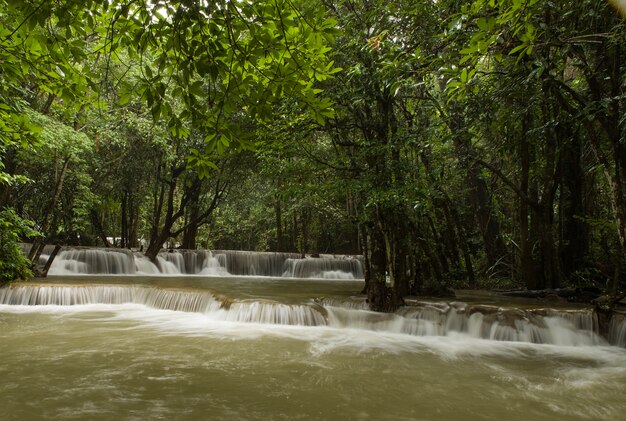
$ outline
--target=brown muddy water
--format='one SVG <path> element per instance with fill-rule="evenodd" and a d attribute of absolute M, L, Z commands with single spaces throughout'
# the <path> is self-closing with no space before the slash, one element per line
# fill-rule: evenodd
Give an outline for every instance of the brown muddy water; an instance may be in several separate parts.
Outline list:
<path fill-rule="evenodd" d="M 423 301 L 390 316 L 367 312 L 358 294 L 363 282 L 234 277 L 89 277 L 63 277 L 0 289 L 0 420 L 52 419 L 89 420 L 201 419 L 458 420 L 618 420 L 626 414 L 626 349 L 610 345 L 597 335 L 597 325 L 591 313 L 582 308 L 538 308 L 489 296 L 463 296 L 455 302 Z"/>

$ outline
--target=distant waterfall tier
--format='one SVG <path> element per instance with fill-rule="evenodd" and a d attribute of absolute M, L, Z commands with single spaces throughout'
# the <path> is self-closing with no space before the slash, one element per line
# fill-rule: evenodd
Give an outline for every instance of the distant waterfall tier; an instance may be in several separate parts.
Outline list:
<path fill-rule="evenodd" d="M 323 255 L 319 257 L 303 257 L 299 254 L 262 252 L 238 251 L 178 250 L 162 251 L 153 262 L 138 252 L 122 249 L 104 248 L 68 248 L 61 251 L 54 261 L 49 271 L 50 275 L 137 275 L 159 275 L 258 276 L 334 279 L 342 280 L 363 278 L 362 262 L 358 256 L 345 256 Z"/>
<path fill-rule="evenodd" d="M 314 259 L 298 259 L 290 258 L 285 261 L 286 270 L 283 272 L 283 276 L 298 278 L 306 278 L 345 279 L 363 278 L 363 274 L 361 262 L 357 259 L 316 258 Z"/>
<path fill-rule="evenodd" d="M 622 347 L 626 347 L 626 314 L 615 313 L 611 319 L 609 327 L 609 339 L 610 343 Z"/>
<path fill-rule="evenodd" d="M 594 312 L 588 309 L 572 310 L 507 308 L 457 302 L 421 302 L 403 308 L 392 314 L 377 313 L 365 310 L 365 301 L 344 301 L 332 299 L 321 299 L 299 304 L 288 304 L 265 300 L 235 300 L 214 295 L 209 291 L 168 289 L 145 286 L 119 286 L 97 285 L 91 286 L 45 285 L 22 285 L 0 288 L 0 305 L 43 306 L 67 306 L 105 304 L 113 305 L 136 304 L 155 309 L 204 314 L 209 320 L 244 323 L 302 326 L 323 326 L 335 329 L 355 329 L 416 336 L 462 336 L 480 339 L 566 346 L 593 346 L 613 344 L 624 347 L 624 333 L 626 329 L 626 319 L 614 318 L 608 342 L 599 335 L 598 322 Z"/>

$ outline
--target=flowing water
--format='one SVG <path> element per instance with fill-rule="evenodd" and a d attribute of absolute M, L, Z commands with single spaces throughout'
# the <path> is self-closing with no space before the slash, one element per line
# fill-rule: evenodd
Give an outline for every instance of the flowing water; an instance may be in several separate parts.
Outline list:
<path fill-rule="evenodd" d="M 69 248 L 62 250 L 54 260 L 49 271 L 49 275 L 75 275 L 79 274 L 122 275 L 152 275 L 255 276 L 330 279 L 363 279 L 363 273 L 360 256 L 336 255 L 322 255 L 314 257 L 291 253 L 256 252 L 225 250 L 218 251 L 200 250 L 164 250 L 156 257 L 156 262 L 152 262 L 141 253 L 125 249 L 107 248 L 103 249 L 93 248 Z M 48 259 L 48 254 L 43 254 L 41 260 L 42 267 Z M 24 243 L 23 248 L 26 253 L 29 249 L 29 245 Z M 43 253 L 50 253 L 53 249 L 49 247 Z"/>
<path fill-rule="evenodd" d="M 595 315 L 585 308 L 535 308 L 490 296 L 462 297 L 457 301 L 416 301 L 392 315 L 371 314 L 358 294 L 363 281 L 250 277 L 157 276 L 152 277 L 58 276 L 39 283 L 17 284 L 0 290 L 0 420 L 49 419 L 179 419 L 496 420 L 622 420 L 626 411 L 626 349 L 610 344 L 598 335 Z M 612 326 L 617 346 L 623 338 L 622 321 Z"/>

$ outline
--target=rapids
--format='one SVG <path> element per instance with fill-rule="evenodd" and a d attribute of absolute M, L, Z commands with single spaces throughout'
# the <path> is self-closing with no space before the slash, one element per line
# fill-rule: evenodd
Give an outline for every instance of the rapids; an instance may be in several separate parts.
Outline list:
<path fill-rule="evenodd" d="M 242 419 L 539 420 L 585 420 L 620 419 L 626 409 L 622 394 L 626 386 L 625 319 L 614 319 L 608 342 L 598 334 L 598 323 L 592 311 L 583 307 L 535 308 L 494 297 L 464 297 L 458 301 L 415 301 L 393 314 L 372 313 L 358 294 L 363 281 L 225 276 L 156 276 L 92 276 L 52 277 L 44 282 L 15 284 L 0 290 L 0 351 L 4 357 L 0 372 L 0 419 Z"/>
<path fill-rule="evenodd" d="M 450 336 L 463 335 L 471 338 L 568 346 L 584 345 L 588 346 L 608 344 L 598 333 L 598 325 L 595 314 L 589 309 L 524 309 L 458 302 L 418 302 L 413 305 L 402 308 L 392 315 L 367 311 L 364 300 L 352 299 L 345 300 L 319 298 L 300 303 L 285 303 L 270 299 L 240 299 L 218 295 L 206 290 L 186 290 L 158 288 L 144 285 L 68 285 L 24 284 L 0 289 L 0 305 L 29 306 L 63 306 L 136 304 L 148 309 L 167 310 L 178 312 L 200 313 L 209 320 L 302 326 L 325 326 L 337 329 L 355 329 L 416 336 Z M 617 333 L 614 339 L 619 343 L 624 339 Z M 618 328 L 613 327 L 614 332 L 622 332 Z"/>

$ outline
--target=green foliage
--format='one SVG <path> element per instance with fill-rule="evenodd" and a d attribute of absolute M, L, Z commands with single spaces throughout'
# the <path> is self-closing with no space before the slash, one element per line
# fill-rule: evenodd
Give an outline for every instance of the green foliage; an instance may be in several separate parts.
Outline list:
<path fill-rule="evenodd" d="M 490 278 L 483 286 L 504 285 L 502 275 L 516 286 L 531 273 L 543 282 L 582 281 L 588 273 L 612 275 L 620 246 L 619 201 L 614 192 L 626 192 L 624 59 L 625 23 L 606 3 L 593 1 L 492 0 L 417 2 L 290 1 L 140 2 L 126 0 L 45 2 L 0 0 L 0 206 L 10 205 L 41 225 L 49 225 L 49 237 L 69 242 L 91 244 L 122 236 L 147 239 L 182 235 L 186 225 L 207 210 L 196 234 L 201 245 L 306 252 L 355 251 L 376 236 L 389 272 L 412 273 L 411 283 L 472 286 L 471 273 Z M 489 236 L 500 237 L 501 255 L 490 255 Z M 493 235 L 481 220 L 501 221 Z M 64 183 L 57 199 L 53 197 L 60 180 Z"/>
<path fill-rule="evenodd" d="M 0 285 L 16 280 L 24 280 L 31 277 L 30 263 L 20 250 L 19 243 L 23 238 L 36 236 L 39 234 L 33 228 L 32 223 L 18 216 L 14 209 L 6 208 L 0 211 L 0 256 Z"/>

